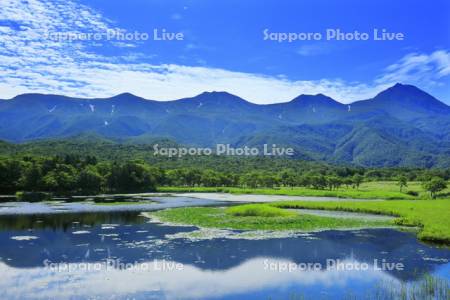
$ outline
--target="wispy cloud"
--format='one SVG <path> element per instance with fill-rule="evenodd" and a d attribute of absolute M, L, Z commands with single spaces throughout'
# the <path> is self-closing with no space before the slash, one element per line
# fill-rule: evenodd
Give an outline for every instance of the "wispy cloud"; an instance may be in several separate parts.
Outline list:
<path fill-rule="evenodd" d="M 375 81 L 377 83 L 386 83 L 401 82 L 418 83 L 422 86 L 428 86 L 439 85 L 442 78 L 450 75 L 450 51 L 442 50 L 438 50 L 429 54 L 417 53 L 412 53 L 405 56 L 397 62 L 389 66 L 385 69 L 383 74 L 378 77 Z"/>
<path fill-rule="evenodd" d="M 150 63 L 153 57 L 140 54 L 109 56 L 99 54 L 94 50 L 97 43 L 125 51 L 136 46 L 133 42 L 122 43 L 107 41 L 53 41 L 46 38 L 49 32 L 103 32 L 115 28 L 115 24 L 90 8 L 69 0 L 31 0 L 25 1 L 1 0 L 0 20 L 4 20 L 0 26 L 0 98 L 8 98 L 24 92 L 36 92 L 61 94 L 84 97 L 106 97 L 124 92 L 130 92 L 146 98 L 158 100 L 168 100 L 195 95 L 204 91 L 221 90 L 228 91 L 256 103 L 267 103 L 287 101 L 302 93 L 314 94 L 323 93 L 345 103 L 371 97 L 394 81 L 410 82 L 416 80 L 437 83 L 440 78 L 449 75 L 449 51 L 437 51 L 430 54 L 410 54 L 388 68 L 370 84 L 333 79 L 294 81 L 285 77 L 246 73 L 208 67 L 199 67 L 170 64 L 159 65 Z M 303 55 L 309 55 L 318 49 L 303 49 Z"/>

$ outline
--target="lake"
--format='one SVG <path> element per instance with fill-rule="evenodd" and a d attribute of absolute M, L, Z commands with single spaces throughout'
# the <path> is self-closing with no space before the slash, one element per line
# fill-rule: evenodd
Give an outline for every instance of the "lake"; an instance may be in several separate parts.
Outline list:
<path fill-rule="evenodd" d="M 386 299 L 403 291 L 420 290 L 424 282 L 437 281 L 437 286 L 445 286 L 450 279 L 450 249 L 420 243 L 414 233 L 390 229 L 333 230 L 311 233 L 295 233 L 273 237 L 269 234 L 243 235 L 238 231 L 228 231 L 225 235 L 212 231 L 207 234 L 197 234 L 197 228 L 192 226 L 175 226 L 157 223 L 140 213 L 147 210 L 189 205 L 213 205 L 219 202 L 189 198 L 164 197 L 143 207 L 139 204 L 130 205 L 125 212 L 121 207 L 90 205 L 92 212 L 88 212 L 89 206 L 77 203 L 44 204 L 3 204 L 0 220 L 0 299 L 319 299 L 352 299 L 379 295 L 378 299 Z"/>

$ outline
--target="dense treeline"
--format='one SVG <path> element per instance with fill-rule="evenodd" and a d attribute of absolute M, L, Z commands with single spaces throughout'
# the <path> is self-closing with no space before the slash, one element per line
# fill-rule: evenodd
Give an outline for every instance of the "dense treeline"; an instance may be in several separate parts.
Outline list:
<path fill-rule="evenodd" d="M 199 168 L 198 161 L 192 160 L 185 161 L 183 167 L 167 167 L 160 163 L 149 163 L 143 160 L 100 160 L 94 156 L 65 155 L 47 157 L 26 155 L 22 156 L 0 158 L 0 194 L 9 194 L 19 191 L 35 191 L 52 192 L 58 194 L 86 194 L 109 193 L 142 192 L 154 191 L 159 186 L 203 186 L 208 187 L 229 186 L 252 187 L 250 188 L 283 186 L 287 187 L 300 186 L 318 189 L 336 189 L 342 186 L 357 188 L 363 181 L 392 180 L 399 180 L 403 182 L 418 180 L 426 181 L 438 177 L 446 180 L 450 179 L 450 170 L 390 169 L 368 169 L 333 166 L 321 164 L 292 162 L 286 165 L 284 161 L 276 163 L 262 159 L 249 159 L 233 160 L 223 160 L 217 159 L 220 163 L 220 168 L 213 168 L 212 164 Z M 263 164 L 278 166 L 271 171 Z M 247 164 L 248 168 L 242 170 L 242 164 Z"/>
<path fill-rule="evenodd" d="M 0 156 L 14 157 L 33 156 L 77 156 L 81 157 L 94 156 L 100 161 L 120 161 L 141 160 L 153 166 L 168 169 L 197 168 L 214 170 L 223 173 L 229 172 L 242 174 L 256 170 L 269 173 L 278 172 L 289 168 L 297 172 L 302 172 L 311 170 L 315 173 L 326 174 L 340 172 L 350 170 L 350 172 L 362 174 L 366 172 L 371 172 L 367 178 L 375 180 L 390 180 L 402 173 L 410 180 L 418 180 L 424 169 L 420 167 L 376 167 L 370 168 L 349 164 L 330 164 L 320 161 L 307 160 L 307 158 L 295 159 L 280 157 L 268 157 L 260 156 L 252 157 L 214 156 L 187 156 L 180 158 L 170 158 L 154 154 L 153 146 L 156 142 L 160 147 L 177 147 L 182 146 L 166 139 L 149 139 L 134 141 L 129 139 L 114 141 L 94 135 L 80 135 L 73 138 L 36 141 L 20 144 L 13 144 L 0 141 Z M 435 169 L 439 176 L 448 171 Z"/>
<path fill-rule="evenodd" d="M 63 157 L 24 157 L 21 159 L 2 159 L 0 162 L 0 192 L 4 194 L 15 192 L 20 190 L 29 191 L 39 191 L 54 192 L 58 194 L 96 194 L 101 192 L 106 193 L 152 191 L 156 189 L 156 185 L 161 179 L 157 177 L 164 173 L 157 168 L 153 168 L 141 161 L 114 162 L 98 162 L 96 158 L 89 156 L 82 158 L 71 156 Z"/>

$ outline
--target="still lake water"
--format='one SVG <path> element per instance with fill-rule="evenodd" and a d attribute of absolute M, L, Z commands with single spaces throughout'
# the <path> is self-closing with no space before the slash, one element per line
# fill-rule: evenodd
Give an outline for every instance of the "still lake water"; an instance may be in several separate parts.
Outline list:
<path fill-rule="evenodd" d="M 136 211 L 116 211 L 88 213 L 83 211 L 24 215 L 9 214 L 0 217 L 0 299 L 356 299 L 379 293 L 384 289 L 392 291 L 419 282 L 427 273 L 450 281 L 450 250 L 420 243 L 413 233 L 387 229 L 374 229 L 347 231 L 327 231 L 274 238 L 262 239 L 227 238 L 210 236 L 206 238 L 185 238 L 186 234 L 196 231 L 196 227 L 169 226 L 156 223 L 141 215 L 137 208 L 132 209 Z M 375 261 L 378 267 L 382 262 L 403 264 L 403 270 L 375 270 Z M 346 263 L 341 269 L 331 268 L 330 261 Z M 182 201 L 181 205 L 189 205 L 189 201 Z M 349 270 L 358 266 L 364 270 Z M 291 266 L 290 271 L 283 268 Z"/>

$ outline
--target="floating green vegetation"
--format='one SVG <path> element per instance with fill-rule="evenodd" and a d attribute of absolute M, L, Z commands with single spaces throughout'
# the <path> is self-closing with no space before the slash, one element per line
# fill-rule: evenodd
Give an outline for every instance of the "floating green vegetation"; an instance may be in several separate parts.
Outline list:
<path fill-rule="evenodd" d="M 231 214 L 233 216 L 240 216 L 269 217 L 292 217 L 296 215 L 296 213 L 283 209 L 266 205 L 256 204 L 248 204 L 246 205 L 241 205 L 230 207 L 225 210 L 227 214 Z"/>
<path fill-rule="evenodd" d="M 301 214 L 281 209 L 277 209 L 264 204 L 252 204 L 248 205 L 242 205 L 229 208 L 215 207 L 190 207 L 169 209 L 147 213 L 150 217 L 155 217 L 162 222 L 186 225 L 193 225 L 201 227 L 212 228 L 246 230 L 268 230 L 272 231 L 279 230 L 315 231 L 329 229 L 341 229 L 394 226 L 391 221 L 383 220 L 374 220 L 337 218 L 317 216 L 306 214 Z"/>

